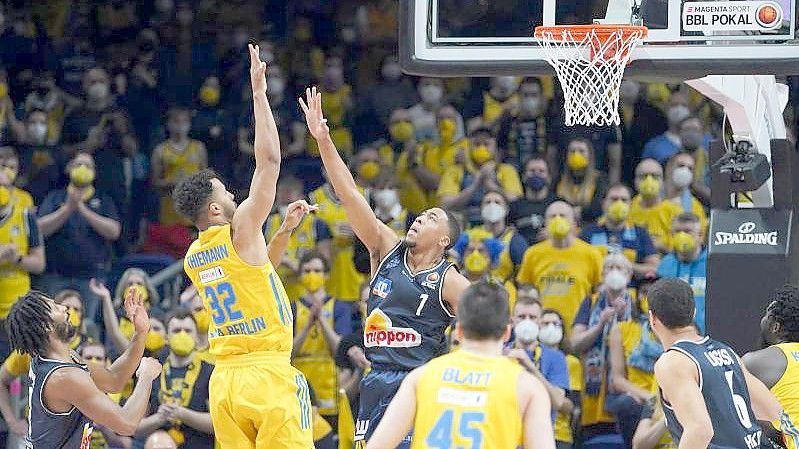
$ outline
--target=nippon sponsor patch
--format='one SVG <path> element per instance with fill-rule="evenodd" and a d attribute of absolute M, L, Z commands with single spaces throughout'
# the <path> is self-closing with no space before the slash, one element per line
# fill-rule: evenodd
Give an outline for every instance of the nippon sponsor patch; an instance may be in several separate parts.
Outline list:
<path fill-rule="evenodd" d="M 428 288 L 435 289 L 438 287 L 438 283 L 440 278 L 439 274 L 435 272 L 428 274 L 426 278 L 422 283 L 423 286 Z"/>
<path fill-rule="evenodd" d="M 421 335 L 413 329 L 409 328 L 394 327 L 390 318 L 381 310 L 376 308 L 372 312 L 366 319 L 364 325 L 364 345 L 367 347 L 383 347 L 406 348 L 419 346 L 421 343 Z"/>
<path fill-rule="evenodd" d="M 225 277 L 224 270 L 219 266 L 215 266 L 201 271 L 199 273 L 200 282 L 204 284 L 216 281 Z"/>
<path fill-rule="evenodd" d="M 438 390 L 437 401 L 438 403 L 467 407 L 483 407 L 487 402 L 487 392 L 459 390 L 452 388 L 441 388 Z"/>

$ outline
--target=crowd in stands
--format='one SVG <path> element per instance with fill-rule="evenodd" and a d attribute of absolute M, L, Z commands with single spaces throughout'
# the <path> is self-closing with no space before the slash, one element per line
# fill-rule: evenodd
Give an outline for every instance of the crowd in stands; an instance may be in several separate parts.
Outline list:
<path fill-rule="evenodd" d="M 685 85 L 622 81 L 619 127 L 563 126 L 561 91 L 554 77 L 416 78 L 404 75 L 396 58 L 397 1 L 393 0 L 294 1 L 52 0 L 45 2 L 3 1 L 0 21 L 0 324 L 18 296 L 35 287 L 69 308 L 71 323 L 81 331 L 72 346 L 89 363 L 108 363 L 126 347 L 134 329 L 124 315 L 121 299 L 130 288 L 145 292 L 151 323 L 146 353 L 164 362 L 163 375 L 154 384 L 149 413 L 131 439 L 101 428 L 93 437 L 92 448 L 209 449 L 215 445 L 207 401 L 214 360 L 208 352 L 209 315 L 201 298 L 179 271 L 176 290 L 155 274 L 180 261 L 196 233 L 174 209 L 170 191 L 182 177 L 210 166 L 244 199 L 253 169 L 253 122 L 246 42 L 254 36 L 268 65 L 267 94 L 278 125 L 283 157 L 275 207 L 263 231 L 267 240 L 276 233 L 288 204 L 304 197 L 321 208 L 295 229 L 278 272 L 290 297 L 295 324 L 293 363 L 306 375 L 313 390 L 315 439 L 320 449 L 349 444 L 354 429 L 350 405 L 356 402 L 360 379 L 369 368 L 362 344 L 365 300 L 369 293 L 369 254 L 356 237 L 322 167 L 315 141 L 308 133 L 296 99 L 305 86 L 318 85 L 333 139 L 378 217 L 401 235 L 420 212 L 437 205 L 459 215 L 467 228 L 449 255 L 470 280 L 494 279 L 510 290 L 514 335 L 506 353 L 544 382 L 552 402 L 558 449 L 585 446 L 630 448 L 636 429 L 663 422 L 652 368 L 662 349 L 647 325 L 646 287 L 659 277 L 677 277 L 689 282 L 697 298 L 697 328 L 704 330 L 710 164 L 707 145 L 723 135 L 721 110 Z M 0 339 L 0 408 L 5 424 L 0 446 L 23 447 L 29 358 L 11 351 L 4 331 Z M 797 132 L 796 112 L 790 104 L 785 113 L 791 136 Z M 125 385 L 111 399 L 124 402 L 133 385 Z M 799 83 L 791 79 L 793 105 L 799 104 Z M 662 437 L 653 448 L 672 444 L 662 425 Z"/>

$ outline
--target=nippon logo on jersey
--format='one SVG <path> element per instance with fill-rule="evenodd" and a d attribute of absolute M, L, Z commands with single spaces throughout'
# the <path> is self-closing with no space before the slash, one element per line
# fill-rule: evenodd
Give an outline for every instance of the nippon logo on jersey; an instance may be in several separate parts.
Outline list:
<path fill-rule="evenodd" d="M 413 329 L 409 328 L 405 328 L 393 327 L 391 320 L 388 316 L 376 307 L 367 318 L 364 325 L 364 343 L 366 347 L 413 347 L 421 345 L 421 335 Z"/>
<path fill-rule="evenodd" d="M 378 276 L 375 281 L 374 286 L 372 290 L 372 294 L 379 297 L 383 299 L 387 298 L 388 294 L 390 293 L 392 286 L 392 281 L 381 276 Z"/>
<path fill-rule="evenodd" d="M 438 286 L 438 282 L 440 277 L 438 273 L 434 272 L 427 275 L 426 279 L 422 282 L 422 286 L 432 289 L 436 289 Z"/>

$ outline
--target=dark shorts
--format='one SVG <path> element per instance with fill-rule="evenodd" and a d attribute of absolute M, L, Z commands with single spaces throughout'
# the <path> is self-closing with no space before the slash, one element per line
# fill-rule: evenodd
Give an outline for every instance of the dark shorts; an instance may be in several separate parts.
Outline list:
<path fill-rule="evenodd" d="M 400 386 L 402 382 L 409 372 L 403 371 L 371 370 L 362 380 L 360 384 L 360 396 L 355 436 L 356 448 L 359 442 L 368 441 L 385 413 L 387 408 Z M 397 448 L 406 449 L 410 448 L 410 433 Z"/>

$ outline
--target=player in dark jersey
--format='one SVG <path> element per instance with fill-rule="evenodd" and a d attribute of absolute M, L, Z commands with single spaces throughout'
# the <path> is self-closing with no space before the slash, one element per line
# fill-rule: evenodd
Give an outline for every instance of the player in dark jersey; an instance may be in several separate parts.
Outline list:
<path fill-rule="evenodd" d="M 315 87 L 306 90 L 307 105 L 301 98 L 300 105 L 305 113 L 309 130 L 318 144 L 321 157 L 330 181 L 342 203 L 356 235 L 369 250 L 371 261 L 371 292 L 367 306 L 367 317 L 364 324 L 364 342 L 372 370 L 362 381 L 355 440 L 361 445 L 370 437 L 407 373 L 441 354 L 445 347 L 445 330 L 455 315 L 458 299 L 470 282 L 445 259 L 445 253 L 458 239 L 461 229 L 455 217 L 440 208 L 432 208 L 422 213 L 413 223 L 403 239 L 377 218 L 368 203 L 359 191 L 347 166 L 337 152 L 322 112 L 321 97 Z M 402 447 L 408 447 L 409 441 L 407 437 Z"/>
<path fill-rule="evenodd" d="M 694 325 L 695 306 L 692 288 L 680 279 L 668 278 L 658 281 L 650 287 L 648 294 L 650 325 L 666 349 L 655 365 L 655 376 L 661 391 L 661 398 L 668 428 L 679 448 L 742 449 L 757 449 L 765 440 L 757 420 L 774 421 L 782 415 L 782 408 L 777 400 L 760 381 L 748 372 L 732 349 L 725 344 L 699 335 Z"/>
<path fill-rule="evenodd" d="M 68 346 L 77 331 L 70 323 L 68 309 L 39 292 L 31 291 L 19 299 L 13 306 L 5 322 L 12 349 L 31 355 L 29 405 L 30 414 L 27 441 L 27 449 L 88 449 L 94 424 L 102 425 L 121 435 L 132 436 L 147 409 L 152 383 L 161 373 L 161 365 L 154 359 L 142 357 L 149 325 L 149 320 L 141 297 L 131 293 L 125 299 L 125 307 L 128 317 L 134 325 L 135 331 L 131 344 L 109 369 L 94 363 L 87 367 Z M 119 407 L 105 393 L 122 391 L 135 371 L 139 380 L 124 407 Z"/>

